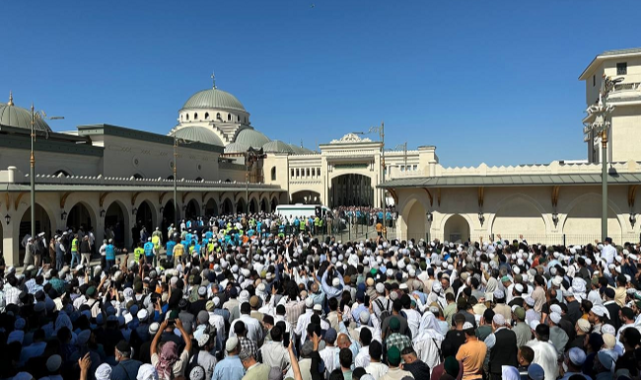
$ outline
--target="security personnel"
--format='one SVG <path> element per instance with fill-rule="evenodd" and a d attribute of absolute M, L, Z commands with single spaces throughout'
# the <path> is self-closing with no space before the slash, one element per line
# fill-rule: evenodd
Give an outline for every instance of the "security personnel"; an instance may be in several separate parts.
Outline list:
<path fill-rule="evenodd" d="M 137 246 L 134 250 L 134 258 L 136 262 L 139 262 L 140 258 L 145 252 L 144 248 L 143 250 L 143 246 L 142 242 L 138 242 Z"/>

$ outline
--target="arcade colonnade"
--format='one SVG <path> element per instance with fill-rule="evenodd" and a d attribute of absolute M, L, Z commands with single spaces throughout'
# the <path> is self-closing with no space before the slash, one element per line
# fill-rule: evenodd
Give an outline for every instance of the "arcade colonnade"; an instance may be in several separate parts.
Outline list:
<path fill-rule="evenodd" d="M 477 241 L 482 237 L 485 242 L 492 238 L 497 242 L 499 234 L 502 240 L 520 239 L 520 235 L 530 243 L 555 244 L 577 244 L 584 245 L 601 239 L 601 194 L 599 186 L 541 186 L 535 187 L 401 188 L 391 190 L 398 202 L 399 218 L 397 224 L 398 237 L 405 239 L 426 239 L 452 242 Z M 622 185 L 609 187 L 608 234 L 617 245 L 629 241 L 639 241 L 641 232 L 637 207 L 634 200 L 636 185 Z"/>
<path fill-rule="evenodd" d="M 116 242 L 125 247 L 130 247 L 137 237 L 132 236 L 132 227 L 137 223 L 144 225 L 152 232 L 157 227 L 165 228 L 174 221 L 173 192 L 140 192 L 123 191 L 119 192 L 36 192 L 36 233 L 44 232 L 48 242 L 53 236 L 56 230 L 77 229 L 82 225 L 86 230 L 93 229 L 96 239 L 96 245 L 100 245 L 105 237 L 105 230 L 109 227 L 114 233 Z M 28 192 L 10 192 L 0 193 L 0 231 L 2 238 L 1 250 L 8 265 L 22 265 L 24 254 L 21 242 L 25 236 L 30 233 L 30 205 Z M 179 218 L 187 218 L 244 212 L 246 201 L 244 191 L 179 192 L 177 201 L 179 214 Z M 287 193 L 279 192 L 249 191 L 250 212 L 271 211 L 279 204 L 287 201 Z"/>

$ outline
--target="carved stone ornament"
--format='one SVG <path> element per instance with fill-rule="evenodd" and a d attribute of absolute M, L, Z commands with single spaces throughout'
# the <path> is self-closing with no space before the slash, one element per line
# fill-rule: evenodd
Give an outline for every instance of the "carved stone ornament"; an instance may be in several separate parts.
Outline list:
<path fill-rule="evenodd" d="M 342 143 L 355 143 L 370 142 L 372 141 L 368 138 L 360 138 L 357 134 L 351 133 L 349 133 L 345 135 L 340 139 L 331 141 L 331 144 Z"/>

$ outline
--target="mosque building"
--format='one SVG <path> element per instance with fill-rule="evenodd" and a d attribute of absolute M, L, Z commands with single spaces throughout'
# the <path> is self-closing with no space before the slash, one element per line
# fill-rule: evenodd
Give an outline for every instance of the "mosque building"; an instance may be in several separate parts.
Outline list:
<path fill-rule="evenodd" d="M 351 133 L 311 150 L 267 137 L 251 124 L 250 113 L 235 96 L 214 86 L 192 95 L 178 111 L 177 124 L 166 136 L 108 124 L 82 125 L 71 132 L 54 132 L 43 118 L 35 117 L 36 229 L 50 239 L 56 231 L 71 228 L 93 229 L 98 242 L 102 242 L 106 228 L 114 232 L 117 243 L 129 247 L 137 238 L 131 228 L 142 224 L 149 230 L 166 227 L 176 219 L 245 212 L 272 211 L 280 203 L 314 203 L 334 207 L 395 205 L 398 215 L 396 232 L 400 238 L 458 240 L 498 237 L 511 240 L 522 235 L 530 242 L 581 244 L 600 238 L 601 194 L 600 136 L 586 132 L 587 160 L 578 161 L 555 161 L 550 164 L 490 167 L 484 164 L 468 168 L 451 168 L 440 165 L 435 146 L 420 146 L 415 150 L 389 150 L 380 139 Z M 638 241 L 641 230 L 637 220 L 636 191 L 641 178 L 641 48 L 600 53 L 579 77 L 586 85 L 586 105 L 594 104 L 603 75 L 622 77 L 608 99 L 615 105 L 608 141 L 609 175 L 609 231 L 615 242 Z M 24 254 L 21 242 L 30 231 L 30 136 L 32 112 L 16 104 L 24 104 L 10 96 L 8 103 L 0 103 L 0 224 L 1 248 L 8 265 L 20 265 Z M 384 137 L 383 125 L 376 130 Z"/>

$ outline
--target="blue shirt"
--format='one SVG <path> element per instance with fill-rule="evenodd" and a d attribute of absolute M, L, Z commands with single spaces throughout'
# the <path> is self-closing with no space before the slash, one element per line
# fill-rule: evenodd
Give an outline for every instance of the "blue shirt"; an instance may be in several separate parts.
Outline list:
<path fill-rule="evenodd" d="M 240 380 L 244 377 L 245 372 L 244 368 L 238 356 L 229 356 L 216 364 L 211 380 Z"/>
<path fill-rule="evenodd" d="M 153 256 L 154 252 L 154 246 L 152 242 L 148 242 L 144 244 L 144 248 L 145 256 Z"/>
<path fill-rule="evenodd" d="M 205 234 L 205 238 L 208 240 L 211 240 L 213 236 L 213 233 L 211 231 L 207 231 Z"/>
<path fill-rule="evenodd" d="M 105 254 L 106 260 L 115 260 L 115 249 L 113 245 L 112 244 L 108 244 L 105 248 Z"/>
<path fill-rule="evenodd" d="M 173 253 L 174 246 L 177 244 L 173 241 L 168 241 L 166 247 L 167 255 L 172 257 Z"/>

